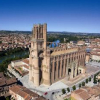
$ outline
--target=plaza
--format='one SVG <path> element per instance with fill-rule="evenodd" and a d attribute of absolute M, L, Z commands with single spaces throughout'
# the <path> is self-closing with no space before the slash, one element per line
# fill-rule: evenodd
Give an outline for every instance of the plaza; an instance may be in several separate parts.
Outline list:
<path fill-rule="evenodd" d="M 50 86 L 43 85 L 43 84 L 37 87 L 35 86 L 34 85 L 31 81 L 27 81 L 29 80 L 29 74 L 25 75 L 26 76 L 21 77 L 17 75 L 16 74 L 18 73 L 14 73 L 14 74 L 23 85 L 24 86 L 32 91 L 36 92 L 37 93 L 42 96 L 46 97 L 48 99 L 53 100 L 54 97 L 55 99 L 54 95 L 52 95 L 53 92 L 58 93 L 62 91 L 62 89 L 67 89 L 69 86 L 70 90 L 72 90 L 72 86 L 75 85 L 77 89 L 79 88 L 79 84 L 83 82 L 85 82 L 86 79 L 99 72 L 100 71 L 100 67 L 98 67 L 94 66 L 94 67 L 88 64 L 86 67 L 87 70 L 85 74 L 80 77 L 82 78 L 78 77 L 76 80 L 76 78 L 70 81 L 65 80 L 67 81 L 64 80 L 64 79 L 55 83 L 54 83 Z M 93 82 L 93 78 L 92 81 L 85 85 L 89 86 L 88 85 L 92 87 L 94 85 Z M 44 95 L 45 92 L 49 93 L 46 95 Z M 58 97 L 60 98 L 59 95 Z M 13 74 L 13 71 L 12 72 Z"/>

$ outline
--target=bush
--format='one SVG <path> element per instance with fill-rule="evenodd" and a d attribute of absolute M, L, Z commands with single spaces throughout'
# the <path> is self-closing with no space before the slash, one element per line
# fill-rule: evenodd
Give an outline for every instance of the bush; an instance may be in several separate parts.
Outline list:
<path fill-rule="evenodd" d="M 67 88 L 67 91 L 70 92 L 70 90 L 71 89 Z"/>
<path fill-rule="evenodd" d="M 81 86 L 81 82 L 79 85 L 79 89 Z"/>
<path fill-rule="evenodd" d="M 86 79 L 86 83 L 88 83 L 88 79 Z"/>
<path fill-rule="evenodd" d="M 96 84 L 97 82 L 97 80 L 96 75 L 97 77 L 96 73 L 94 76 L 94 80 L 93 83 Z"/>
<path fill-rule="evenodd" d="M 62 89 L 62 93 L 65 94 L 66 93 L 65 89 Z"/>
<path fill-rule="evenodd" d="M 10 100 L 9 97 L 6 97 L 6 100 Z"/>
<path fill-rule="evenodd" d="M 76 86 L 74 84 L 73 89 L 74 90 L 76 90 Z"/>
<path fill-rule="evenodd" d="M 98 81 L 100 84 L 100 79 Z"/>
<path fill-rule="evenodd" d="M 94 82 L 92 83 L 96 84 L 97 82 L 98 81 L 94 79 Z"/>
<path fill-rule="evenodd" d="M 82 86 L 85 86 L 85 82 L 82 82 Z"/>
<path fill-rule="evenodd" d="M 89 81 L 91 81 L 91 77 L 90 76 Z"/>

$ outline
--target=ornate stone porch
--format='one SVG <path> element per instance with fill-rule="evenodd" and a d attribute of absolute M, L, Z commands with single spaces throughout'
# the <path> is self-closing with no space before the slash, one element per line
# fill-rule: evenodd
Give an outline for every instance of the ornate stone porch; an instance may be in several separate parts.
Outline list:
<path fill-rule="evenodd" d="M 60 81 L 69 86 L 72 86 L 83 79 L 88 75 L 85 74 L 82 74 L 78 75 L 72 79 L 69 79 L 69 81 L 67 76 L 63 79 Z"/>

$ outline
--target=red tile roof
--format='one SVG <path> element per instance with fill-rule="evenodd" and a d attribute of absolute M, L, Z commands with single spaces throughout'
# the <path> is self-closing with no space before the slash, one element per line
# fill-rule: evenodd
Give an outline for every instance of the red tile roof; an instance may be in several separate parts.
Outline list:
<path fill-rule="evenodd" d="M 26 59 L 21 60 L 24 62 L 24 63 L 29 64 L 29 59 L 26 58 Z"/>

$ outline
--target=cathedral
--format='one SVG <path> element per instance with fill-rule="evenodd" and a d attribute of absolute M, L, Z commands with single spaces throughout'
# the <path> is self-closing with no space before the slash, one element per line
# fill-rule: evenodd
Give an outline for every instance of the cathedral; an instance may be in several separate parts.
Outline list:
<path fill-rule="evenodd" d="M 39 24 L 34 26 L 32 30 L 32 35 L 30 51 L 29 60 L 29 66 L 30 64 L 29 71 L 29 80 L 32 81 L 35 86 L 38 86 L 42 84 L 46 85 L 50 85 L 66 77 L 67 77 L 66 80 L 68 80 L 72 79 L 81 74 L 84 74 L 86 69 L 85 64 L 85 48 L 83 47 L 74 46 L 69 48 L 68 47 L 67 43 L 58 43 L 54 48 L 50 47 L 50 44 L 52 44 L 52 42 L 47 42 L 47 24 L 42 24 L 44 25 Z"/>

